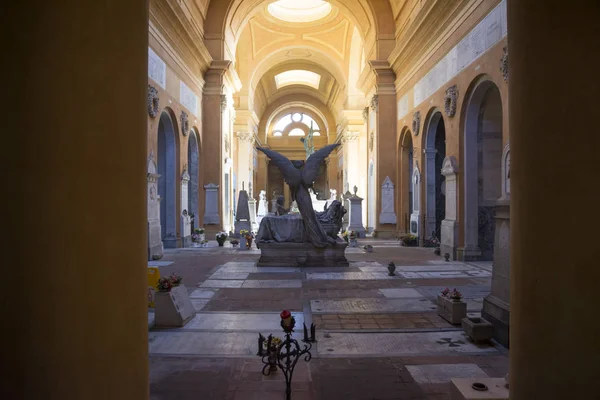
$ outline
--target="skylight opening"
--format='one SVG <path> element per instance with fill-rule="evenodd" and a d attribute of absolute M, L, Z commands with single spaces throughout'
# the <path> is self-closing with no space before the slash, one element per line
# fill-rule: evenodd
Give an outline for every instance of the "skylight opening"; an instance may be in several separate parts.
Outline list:
<path fill-rule="evenodd" d="M 333 7 L 327 1 L 319 0 L 279 0 L 268 5 L 268 11 L 273 17 L 287 22 L 302 23 L 317 21 L 325 17 L 331 13 Z"/>
<path fill-rule="evenodd" d="M 311 71 L 303 70 L 289 70 L 279 74 L 275 76 L 275 78 L 277 89 L 290 85 L 305 85 L 313 88 L 318 90 L 321 76 L 318 74 Z"/>

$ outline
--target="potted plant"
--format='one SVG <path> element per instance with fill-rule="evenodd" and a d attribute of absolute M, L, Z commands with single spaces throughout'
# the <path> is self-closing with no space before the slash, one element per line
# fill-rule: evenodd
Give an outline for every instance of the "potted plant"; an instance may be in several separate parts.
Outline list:
<path fill-rule="evenodd" d="M 180 327 L 185 325 L 195 314 L 195 310 L 189 298 L 188 293 L 182 282 L 182 277 L 175 274 L 159 278 L 157 285 L 157 292 L 155 296 L 155 326 L 164 326 L 168 327 L 175 326 Z"/>
<path fill-rule="evenodd" d="M 350 247 L 357 247 L 357 233 L 354 231 L 349 231 L 348 238 L 349 236 L 349 243 Z"/>
<path fill-rule="evenodd" d="M 240 232 L 241 238 L 242 236 L 245 240 L 246 242 L 246 249 L 250 249 L 252 244 L 253 237 L 252 233 L 247 230 L 241 230 Z"/>
<path fill-rule="evenodd" d="M 201 247 L 206 247 L 208 243 L 208 240 L 205 239 L 200 242 Z"/>
<path fill-rule="evenodd" d="M 448 287 L 438 295 L 437 314 L 452 324 L 456 325 L 461 324 L 461 320 L 466 317 L 467 312 L 466 303 L 462 299 L 462 293 L 455 288 L 451 292 Z"/>
<path fill-rule="evenodd" d="M 227 237 L 228 236 L 226 232 L 221 231 L 216 234 L 216 238 L 219 247 L 223 247 L 225 241 Z"/>
<path fill-rule="evenodd" d="M 343 232 L 342 235 L 343 238 L 346 242 L 347 244 L 349 241 L 348 236 L 349 234 L 347 230 Z"/>
<path fill-rule="evenodd" d="M 233 248 L 234 246 L 234 248 L 238 246 L 240 242 L 236 239 L 232 239 L 231 241 L 230 239 L 230 242 L 232 246 Z"/>
<path fill-rule="evenodd" d="M 203 227 L 199 227 L 199 228 L 194 229 L 194 233 L 200 236 L 200 241 L 201 241 L 205 239 L 205 229 Z"/>
<path fill-rule="evenodd" d="M 202 240 L 200 234 L 196 233 L 196 230 L 194 230 L 194 232 L 192 235 L 192 237 L 193 247 L 197 247 L 201 245 Z"/>
<path fill-rule="evenodd" d="M 406 234 L 408 235 L 403 236 L 401 240 L 402 240 L 402 244 L 407 247 L 413 247 L 418 245 L 418 240 L 416 236 L 411 234 Z"/>

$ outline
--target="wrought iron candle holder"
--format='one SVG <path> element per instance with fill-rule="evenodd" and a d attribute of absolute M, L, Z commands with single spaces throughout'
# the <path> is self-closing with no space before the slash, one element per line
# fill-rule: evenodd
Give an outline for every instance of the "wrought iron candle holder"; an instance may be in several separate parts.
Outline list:
<path fill-rule="evenodd" d="M 297 340 L 292 338 L 292 334 L 295 326 L 295 319 L 288 310 L 284 310 L 281 314 L 281 326 L 285 334 L 285 339 L 277 344 L 277 340 L 271 334 L 266 338 L 259 332 L 258 345 L 258 356 L 262 357 L 263 366 L 262 374 L 268 376 L 279 368 L 284 374 L 286 385 L 286 400 L 291 400 L 291 383 L 295 367 L 300 357 L 304 356 L 304 361 L 309 362 L 313 356 L 310 352 L 312 347 L 312 343 L 316 342 L 315 335 L 316 326 L 311 324 L 309 337 L 307 327 L 303 323 L 304 337 L 302 341 L 307 344 L 302 347 Z"/>

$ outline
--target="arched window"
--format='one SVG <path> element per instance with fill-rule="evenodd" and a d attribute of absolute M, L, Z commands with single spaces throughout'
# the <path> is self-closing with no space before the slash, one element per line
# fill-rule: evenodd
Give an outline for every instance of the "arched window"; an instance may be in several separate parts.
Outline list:
<path fill-rule="evenodd" d="M 274 126 L 273 131 L 273 136 L 283 136 L 284 133 L 289 126 L 294 123 L 301 123 L 310 129 L 312 124 L 313 134 L 315 136 L 320 136 L 320 127 L 316 121 L 313 118 L 306 114 L 294 112 L 296 113 L 287 114 L 281 117 Z M 305 132 L 300 128 L 296 127 L 296 128 L 290 130 L 287 136 L 305 136 Z"/>

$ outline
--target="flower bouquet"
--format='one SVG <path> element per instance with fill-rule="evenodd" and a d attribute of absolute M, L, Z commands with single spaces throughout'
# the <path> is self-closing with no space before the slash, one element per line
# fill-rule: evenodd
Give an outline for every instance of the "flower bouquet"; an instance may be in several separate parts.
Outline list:
<path fill-rule="evenodd" d="M 223 247 L 223 245 L 227 237 L 228 236 L 226 232 L 221 231 L 216 234 L 216 239 L 220 247 Z"/>

